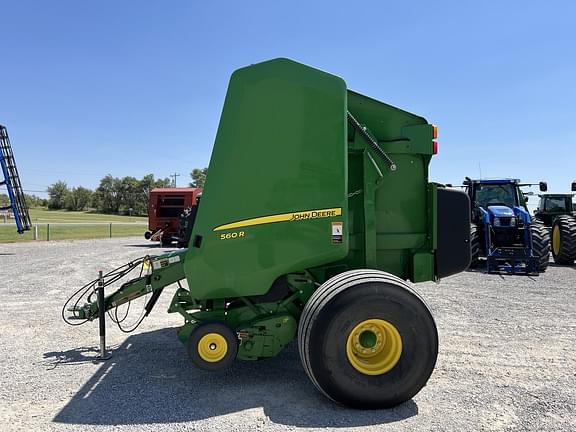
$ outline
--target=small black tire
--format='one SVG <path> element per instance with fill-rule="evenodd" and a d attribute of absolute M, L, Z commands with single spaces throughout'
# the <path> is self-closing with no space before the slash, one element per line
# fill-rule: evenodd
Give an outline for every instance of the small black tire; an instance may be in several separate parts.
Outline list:
<path fill-rule="evenodd" d="M 576 258 L 576 218 L 572 216 L 563 215 L 557 217 L 554 221 L 552 228 L 552 253 L 555 263 L 561 265 L 573 265 Z"/>
<path fill-rule="evenodd" d="M 469 267 L 471 268 L 475 267 L 478 263 L 479 258 L 480 254 L 480 239 L 478 233 L 478 228 L 476 224 L 471 224 L 470 240 L 471 254 L 471 262 Z"/>
<path fill-rule="evenodd" d="M 152 238 L 152 233 L 149 231 L 147 231 L 144 233 L 144 237 L 146 240 L 150 240 L 151 236 Z"/>
<path fill-rule="evenodd" d="M 187 352 L 190 359 L 194 365 L 200 369 L 208 371 L 222 371 L 231 367 L 235 360 L 237 355 L 239 342 L 236 334 L 230 327 L 223 323 L 219 322 L 207 322 L 197 326 L 191 333 L 187 343 Z"/>
<path fill-rule="evenodd" d="M 409 400 L 425 386 L 435 366 L 438 352 L 438 334 L 432 314 L 423 299 L 404 281 L 390 274 L 376 270 L 355 270 L 342 273 L 328 280 L 317 290 L 306 304 L 299 324 L 298 335 L 299 352 L 304 369 L 317 389 L 333 401 L 353 408 L 370 409 L 389 408 Z M 374 320 L 387 322 L 395 328 L 401 339 L 401 352 L 387 371 L 368 374 L 358 369 L 354 364 L 349 351 L 351 338 L 360 324 Z"/>
<path fill-rule="evenodd" d="M 532 247 L 534 256 L 539 257 L 539 272 L 545 272 L 547 268 L 549 263 L 550 249 L 550 235 L 547 228 L 543 225 L 539 223 L 531 223 L 530 228 L 532 239 Z"/>

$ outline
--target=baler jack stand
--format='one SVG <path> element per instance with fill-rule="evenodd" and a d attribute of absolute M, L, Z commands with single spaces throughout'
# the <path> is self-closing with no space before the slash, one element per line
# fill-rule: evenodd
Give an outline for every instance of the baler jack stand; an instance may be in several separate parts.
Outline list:
<path fill-rule="evenodd" d="M 105 307 L 104 284 L 103 272 L 99 270 L 99 276 L 97 288 L 97 295 L 99 318 L 99 326 L 100 348 L 100 353 L 96 360 L 99 361 L 105 361 L 111 358 L 111 354 L 106 352 L 106 339 L 105 316 L 106 312 Z"/>

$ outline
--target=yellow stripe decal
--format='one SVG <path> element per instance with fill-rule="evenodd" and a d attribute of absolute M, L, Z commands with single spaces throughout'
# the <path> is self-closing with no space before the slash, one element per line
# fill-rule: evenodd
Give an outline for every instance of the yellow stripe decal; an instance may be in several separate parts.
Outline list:
<path fill-rule="evenodd" d="M 326 218 L 338 216 L 341 216 L 342 212 L 342 208 L 330 208 L 326 209 L 322 209 L 294 212 L 280 214 L 247 219 L 215 227 L 213 231 L 219 231 L 240 228 L 250 226 L 274 223 L 279 222 L 291 222 L 311 219 Z"/>

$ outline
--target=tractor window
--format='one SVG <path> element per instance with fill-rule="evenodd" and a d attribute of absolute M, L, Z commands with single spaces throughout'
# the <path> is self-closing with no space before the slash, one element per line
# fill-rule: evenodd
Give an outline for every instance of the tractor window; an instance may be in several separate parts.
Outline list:
<path fill-rule="evenodd" d="M 521 189 L 518 189 L 518 194 L 520 206 L 525 208 L 527 211 L 527 195 L 526 197 Z"/>
<path fill-rule="evenodd" d="M 547 198 L 546 200 L 545 211 L 554 212 L 562 212 L 567 211 L 567 207 L 566 198 L 562 197 L 557 197 L 559 198 Z"/>
<path fill-rule="evenodd" d="M 517 206 L 516 191 L 515 186 L 512 184 L 493 185 L 489 184 L 485 185 L 478 185 L 476 191 L 476 203 L 481 207 L 487 207 L 491 205 L 501 205 L 509 207 L 513 207 Z"/>

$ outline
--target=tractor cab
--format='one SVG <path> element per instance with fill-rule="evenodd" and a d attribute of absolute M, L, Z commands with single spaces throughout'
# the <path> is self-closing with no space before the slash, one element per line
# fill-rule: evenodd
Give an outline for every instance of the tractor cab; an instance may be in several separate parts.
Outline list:
<path fill-rule="evenodd" d="M 473 264 L 478 262 L 480 258 L 486 258 L 488 272 L 498 272 L 528 274 L 537 274 L 545 270 L 548 264 L 549 246 L 549 234 L 539 226 L 534 225 L 526 205 L 529 193 L 522 192 L 521 187 L 534 184 L 523 184 L 517 179 L 489 179 L 474 180 L 466 178 L 464 185 L 471 202 L 471 213 L 472 219 L 471 238 L 472 256 Z M 547 190 L 546 182 L 542 182 L 538 185 L 542 191 Z"/>
<path fill-rule="evenodd" d="M 507 183 L 478 182 L 475 187 L 476 203 L 479 207 L 487 208 L 491 206 L 503 206 L 511 208 L 520 206 L 525 207 L 524 202 L 521 202 L 518 195 L 521 193 L 513 182 Z"/>
<path fill-rule="evenodd" d="M 467 179 L 464 183 L 468 195 L 472 204 L 472 220 L 475 224 L 481 221 L 487 222 L 497 228 L 515 228 L 531 221 L 526 204 L 528 198 L 520 188 L 519 180 L 515 179 L 481 180 L 471 180 Z"/>
<path fill-rule="evenodd" d="M 573 201 L 575 194 L 543 194 L 539 195 L 540 198 L 538 208 L 533 212 L 536 219 L 548 227 L 551 227 L 554 221 L 558 216 L 565 215 L 574 215 L 576 211 Z"/>

